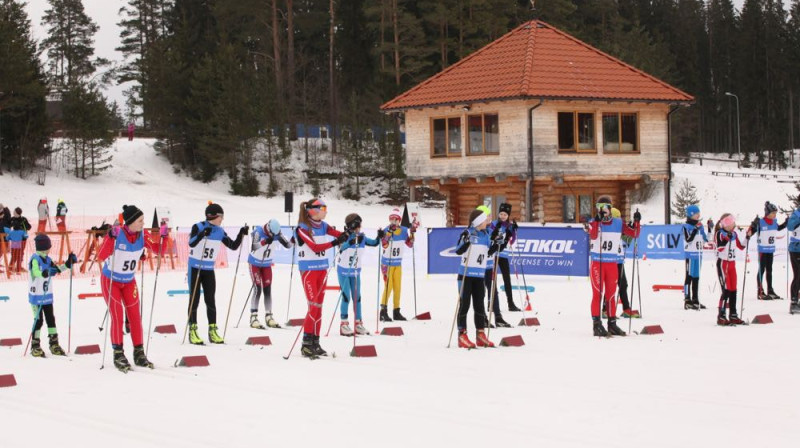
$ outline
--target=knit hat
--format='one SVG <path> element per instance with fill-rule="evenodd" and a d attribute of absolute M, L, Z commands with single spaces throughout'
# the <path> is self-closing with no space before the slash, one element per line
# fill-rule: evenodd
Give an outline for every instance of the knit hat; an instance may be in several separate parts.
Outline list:
<path fill-rule="evenodd" d="M 778 210 L 776 205 L 766 200 L 764 208 L 765 212 L 764 211 L 765 216 L 771 214 L 769 213 L 775 212 Z"/>
<path fill-rule="evenodd" d="M 389 217 L 390 220 L 395 218 L 399 220 L 403 219 L 402 218 L 402 215 L 399 209 L 398 208 L 394 208 L 390 214 Z"/>
<path fill-rule="evenodd" d="M 122 217 L 125 225 L 129 225 L 136 221 L 139 217 L 143 216 L 143 212 L 134 205 L 123 205 Z"/>
<path fill-rule="evenodd" d="M 688 206 L 687 206 L 685 210 L 687 219 L 688 218 L 690 218 L 695 215 L 700 213 L 700 209 L 698 205 L 693 204 Z"/>
<path fill-rule="evenodd" d="M 612 204 L 612 202 L 610 196 L 605 195 L 598 197 L 597 203 L 606 204 Z"/>
<path fill-rule="evenodd" d="M 224 214 L 223 208 L 218 204 L 209 201 L 209 205 L 206 207 L 205 212 L 206 217 L 210 219 L 215 219 L 220 215 Z"/>
<path fill-rule="evenodd" d="M 612 208 L 611 211 L 611 216 L 614 218 L 620 218 L 621 216 L 621 212 L 616 208 Z"/>
<path fill-rule="evenodd" d="M 43 234 L 38 234 L 34 239 L 35 247 L 36 251 L 45 251 L 51 249 L 51 240 L 47 235 Z"/>
<path fill-rule="evenodd" d="M 21 217 L 22 213 L 22 209 L 20 207 L 16 207 L 14 210 L 15 214 L 20 215 Z"/>
<path fill-rule="evenodd" d="M 353 230 L 357 229 L 361 226 L 362 222 L 362 218 L 356 213 L 348 214 L 345 220 L 345 226 L 346 230 Z"/>
<path fill-rule="evenodd" d="M 504 212 L 510 215 L 511 214 L 512 208 L 511 204 L 507 203 L 501 203 L 498 210 L 499 213 Z"/>
<path fill-rule="evenodd" d="M 487 217 L 491 215 L 491 210 L 488 206 L 484 204 L 485 205 L 480 205 L 475 209 L 482 212 L 487 215 Z"/>

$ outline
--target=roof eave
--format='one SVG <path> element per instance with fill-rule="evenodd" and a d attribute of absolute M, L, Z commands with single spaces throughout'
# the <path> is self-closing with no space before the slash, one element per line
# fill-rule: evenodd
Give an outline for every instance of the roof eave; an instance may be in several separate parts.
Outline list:
<path fill-rule="evenodd" d="M 591 101 L 614 102 L 623 102 L 660 103 L 674 105 L 692 106 L 696 101 L 694 98 L 684 100 L 678 99 L 659 99 L 637 98 L 616 98 L 594 97 L 541 96 L 515 96 L 513 97 L 507 97 L 485 98 L 469 100 L 463 100 L 448 102 L 423 104 L 397 107 L 388 107 L 382 106 L 381 111 L 385 113 L 405 112 L 406 110 L 463 105 L 468 105 L 476 103 L 495 101 L 534 100 L 559 101 Z"/>

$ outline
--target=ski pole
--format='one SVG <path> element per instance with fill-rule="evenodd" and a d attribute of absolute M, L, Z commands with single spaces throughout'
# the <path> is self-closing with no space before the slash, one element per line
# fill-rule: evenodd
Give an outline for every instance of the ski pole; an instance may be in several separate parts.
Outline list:
<path fill-rule="evenodd" d="M 231 307 L 238 275 L 238 271 L 241 259 L 241 249 L 243 245 L 243 241 L 239 247 L 237 253 L 237 259 L 232 288 L 228 306 L 227 311 L 225 324 L 223 332 L 223 340 L 225 338 L 229 319 Z M 245 227 L 248 227 L 246 223 L 245 222 Z"/>
<path fill-rule="evenodd" d="M 416 261 L 415 250 L 416 242 L 414 238 L 412 249 L 412 275 L 413 281 L 414 303 L 414 312 L 415 318 L 417 315 L 417 300 L 416 277 Z"/>
<path fill-rule="evenodd" d="M 244 313 L 248 303 L 252 300 L 252 296 L 253 292 L 256 287 L 256 285 L 254 281 L 243 305 L 243 307 L 236 325 L 234 328 L 238 328 L 241 322 Z"/>
<path fill-rule="evenodd" d="M 37 305 L 36 310 L 34 321 L 25 349 L 23 353 L 23 357 L 25 357 L 27 353 L 28 349 L 37 325 L 39 320 L 39 317 L 41 313 L 42 305 Z"/>
<path fill-rule="evenodd" d="M 98 328 L 101 333 L 103 331 L 105 327 L 105 323 L 108 317 L 109 314 L 108 309 L 108 307 L 106 311 L 105 309 L 103 320 L 102 319 L 101 324 Z M 101 282 L 102 280 L 102 275 L 101 277 Z"/>
<path fill-rule="evenodd" d="M 497 278 L 498 256 L 499 252 L 495 252 L 494 256 L 494 262 L 491 279 L 491 286 L 489 304 L 489 312 L 487 322 L 486 337 L 489 338 L 491 327 L 491 318 L 492 318 L 494 302 L 496 294 L 497 288 L 496 281 L 497 283 Z"/>
<path fill-rule="evenodd" d="M 388 307 L 389 291 L 388 286 L 390 275 L 389 271 L 392 266 L 388 264 L 386 266 L 386 273 L 384 283 L 384 295 L 386 296 L 387 308 L 387 315 L 388 313 Z M 381 331 L 379 331 L 380 319 L 379 315 L 380 309 L 380 301 L 378 304 L 378 317 L 376 320 L 376 335 Z M 393 235 L 390 240 L 389 247 L 389 257 L 391 257 L 393 253 L 393 248 L 394 240 Z M 380 268 L 379 273 L 383 266 L 379 265 Z M 387 259 L 387 264 L 389 261 L 391 258 Z"/>
<path fill-rule="evenodd" d="M 109 268 L 110 276 L 109 281 L 108 296 L 106 299 L 107 308 L 106 313 L 107 317 L 110 313 L 110 308 L 113 297 L 113 286 L 114 282 L 113 278 L 115 265 L 116 243 L 115 241 L 111 243 L 113 246 L 111 258 L 111 263 Z M 113 322 L 113 317 L 112 315 L 110 325 L 105 326 L 104 343 L 102 360 L 100 370 L 104 369 L 108 338 L 108 328 Z M 101 272 L 100 282 L 102 291 L 103 276 Z M 105 316 L 103 321 L 105 323 Z"/>
<path fill-rule="evenodd" d="M 744 308 L 745 288 L 747 276 L 747 267 L 749 256 L 749 249 L 750 237 L 746 238 L 745 254 L 745 258 L 743 279 L 741 301 L 741 309 L 740 318 L 744 321 Z M 737 243 L 739 243 L 738 236 L 736 234 Z"/>
<path fill-rule="evenodd" d="M 181 345 L 185 344 L 187 334 L 191 319 L 192 310 L 195 302 L 198 285 L 200 281 L 200 267 L 193 268 L 190 265 L 189 270 L 189 277 L 191 281 L 192 269 L 196 270 L 196 275 L 190 299 L 190 304 L 188 312 L 187 320 Z M 206 246 L 207 238 L 203 237 L 203 245 L 201 253 L 201 257 L 205 254 L 205 250 Z"/>
<path fill-rule="evenodd" d="M 511 253 L 511 262 L 514 266 L 515 277 L 519 284 L 519 274 L 517 266 L 521 262 L 521 258 L 517 251 L 513 250 Z M 517 283 L 517 298 L 517 299 L 522 306 L 521 311 L 523 315 L 523 322 L 527 322 L 526 309 L 525 311 L 526 306 L 525 305 L 520 298 L 521 294 L 521 289 Z M 514 258 L 516 256 L 517 261 L 518 262 L 514 263 Z M 523 280 L 524 278 L 524 270 L 523 272 Z M 527 287 L 525 287 L 525 288 L 527 292 Z"/>
<path fill-rule="evenodd" d="M 290 318 L 289 319 L 290 314 L 291 296 L 292 288 L 293 276 L 295 261 L 296 244 L 293 244 L 292 251 L 292 257 L 290 271 L 290 278 L 288 295 L 287 306 L 286 324 L 288 327 Z M 294 234 L 294 229 L 293 232 Z"/>
<path fill-rule="evenodd" d="M 159 240 L 159 252 L 157 255 L 157 264 L 156 268 L 151 306 L 151 311 L 149 320 L 147 340 L 147 344 L 145 353 L 149 355 L 149 345 L 151 338 L 151 333 L 153 318 L 157 284 L 162 256 L 161 252 L 161 248 L 163 243 L 163 237 L 164 236 L 160 235 Z"/>
<path fill-rule="evenodd" d="M 69 303 L 68 326 L 68 348 L 67 353 L 69 354 L 71 351 L 71 333 L 72 311 L 72 300 L 73 294 L 72 296 L 73 286 L 73 266 L 71 262 L 70 266 L 69 297 Z"/>
<path fill-rule="evenodd" d="M 472 245 L 470 244 L 467 251 L 465 262 L 464 272 L 462 276 L 462 281 L 459 289 L 459 293 L 456 307 L 453 320 L 452 322 L 450 335 L 448 341 L 447 348 L 450 348 L 453 334 L 456 324 L 457 317 L 459 313 L 465 284 L 467 279 L 467 275 Z M 468 242 L 470 237 L 468 234 Z"/>
<path fill-rule="evenodd" d="M 326 332 L 325 337 L 328 337 L 337 311 L 339 308 L 342 298 L 344 295 L 344 291 L 341 290 L 341 281 L 340 284 L 340 293 L 337 300 L 336 306 L 335 306 L 330 320 L 328 329 Z M 351 257 L 349 265 L 350 270 L 352 270 L 353 266 L 357 259 L 358 255 L 358 235 L 356 235 L 356 253 L 354 257 Z M 345 277 L 344 277 L 346 281 L 350 281 Z M 342 251 L 339 252 L 340 256 L 343 251 Z M 354 314 L 355 312 L 355 306 L 354 308 Z"/>

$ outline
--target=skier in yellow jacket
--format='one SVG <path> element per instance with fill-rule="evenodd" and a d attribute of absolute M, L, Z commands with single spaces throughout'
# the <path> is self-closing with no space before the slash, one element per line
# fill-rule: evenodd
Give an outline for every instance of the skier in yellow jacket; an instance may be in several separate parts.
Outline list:
<path fill-rule="evenodd" d="M 406 319 L 400 312 L 401 287 L 402 279 L 402 263 L 405 247 L 412 248 L 414 243 L 414 235 L 416 231 L 416 224 L 409 228 L 401 225 L 401 214 L 399 209 L 395 208 L 389 216 L 390 225 L 383 229 L 385 233 L 381 241 L 382 248 L 381 267 L 385 284 L 385 289 L 381 301 L 380 320 L 384 322 L 391 322 L 392 320 L 405 321 Z M 389 316 L 387 309 L 389 294 L 393 294 L 393 317 Z"/>

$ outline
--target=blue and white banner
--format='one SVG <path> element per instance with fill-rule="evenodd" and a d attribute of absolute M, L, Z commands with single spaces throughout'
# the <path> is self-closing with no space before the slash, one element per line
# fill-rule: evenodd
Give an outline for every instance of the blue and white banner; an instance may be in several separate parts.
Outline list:
<path fill-rule="evenodd" d="M 520 269 L 520 273 L 531 275 L 574 276 L 588 276 L 588 236 L 582 228 L 560 227 L 519 227 L 517 235 L 517 240 L 513 246 L 507 249 L 511 255 L 509 259 L 512 272 L 515 268 Z M 460 257 L 455 252 L 455 246 L 464 227 L 428 229 L 428 274 L 455 274 L 459 272 Z"/>
<path fill-rule="evenodd" d="M 643 225 L 640 234 L 638 241 L 637 258 L 641 258 L 646 255 L 647 259 L 663 259 L 684 260 L 684 243 L 682 233 L 682 225 Z M 634 244 L 632 241 L 626 250 L 626 258 L 633 258 Z"/>

